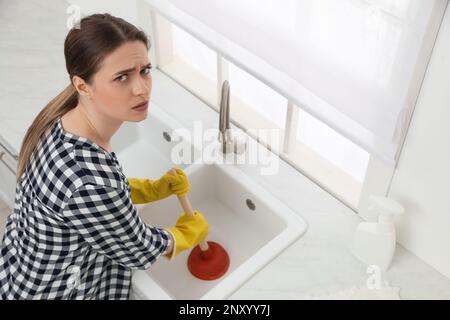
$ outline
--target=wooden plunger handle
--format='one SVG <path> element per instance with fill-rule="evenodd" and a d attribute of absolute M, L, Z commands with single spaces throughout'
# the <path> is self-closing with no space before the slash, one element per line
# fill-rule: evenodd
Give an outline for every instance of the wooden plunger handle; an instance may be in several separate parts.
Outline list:
<path fill-rule="evenodd" d="M 194 216 L 195 213 L 193 209 L 187 196 L 188 195 L 177 195 L 178 198 L 182 208 L 186 215 L 190 216 Z"/>
<path fill-rule="evenodd" d="M 177 195 L 178 199 L 185 214 L 189 216 L 194 216 L 194 211 L 187 196 L 187 194 L 183 195 Z M 202 251 L 205 251 L 209 249 L 209 247 L 206 241 L 207 240 L 203 241 L 199 244 L 199 245 Z M 177 175 L 176 171 L 173 168 L 168 171 L 172 174 Z"/>

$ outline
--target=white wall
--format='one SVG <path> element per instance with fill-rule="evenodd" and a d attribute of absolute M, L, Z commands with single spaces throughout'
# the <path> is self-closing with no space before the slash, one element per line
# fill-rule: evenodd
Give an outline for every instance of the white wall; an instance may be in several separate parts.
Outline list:
<path fill-rule="evenodd" d="M 406 214 L 402 217 L 396 220 L 398 231 L 398 242 L 446 276 L 450 278 L 450 7 L 446 12 L 418 102 L 400 159 L 398 167 L 394 174 L 392 185 L 389 197 L 397 200 L 405 206 Z"/>
<path fill-rule="evenodd" d="M 133 24 L 137 24 L 137 15 L 136 0 L 75 0 L 65 0 L 70 4 L 74 4 L 79 6 L 83 15 L 86 15 L 96 13 L 108 13 L 122 18 Z"/>

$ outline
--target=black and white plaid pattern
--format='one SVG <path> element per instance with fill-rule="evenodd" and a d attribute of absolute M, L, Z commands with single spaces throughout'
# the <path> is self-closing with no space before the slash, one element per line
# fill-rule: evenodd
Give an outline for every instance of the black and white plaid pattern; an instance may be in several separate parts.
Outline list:
<path fill-rule="evenodd" d="M 22 177 L 22 182 L 17 184 L 14 210 L 7 218 L 6 229 L 0 249 L 0 299 L 129 299 L 132 269 L 148 269 L 168 248 L 170 237 L 168 231 L 145 224 L 138 215 L 138 211 L 131 201 L 130 187 L 114 152 L 108 152 L 90 140 L 65 131 L 59 117 L 40 143 L 37 155 L 33 157 Z"/>

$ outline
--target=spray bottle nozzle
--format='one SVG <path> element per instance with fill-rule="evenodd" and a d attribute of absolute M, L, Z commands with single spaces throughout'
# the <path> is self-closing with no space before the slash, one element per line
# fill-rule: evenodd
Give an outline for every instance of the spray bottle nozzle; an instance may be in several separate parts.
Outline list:
<path fill-rule="evenodd" d="M 404 213 L 404 208 L 399 203 L 394 200 L 390 199 L 386 197 L 371 195 L 369 198 L 369 209 L 371 212 L 375 212 L 379 215 L 378 217 L 378 221 L 384 223 L 392 223 L 394 216 L 399 215 Z"/>

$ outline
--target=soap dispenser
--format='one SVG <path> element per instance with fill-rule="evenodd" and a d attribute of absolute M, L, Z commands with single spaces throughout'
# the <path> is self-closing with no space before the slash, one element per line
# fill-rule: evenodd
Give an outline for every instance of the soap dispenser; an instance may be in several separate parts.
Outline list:
<path fill-rule="evenodd" d="M 378 222 L 363 222 L 358 225 L 353 239 L 352 254 L 361 261 L 370 265 L 377 265 L 383 270 L 387 270 L 392 260 L 395 251 L 396 243 L 396 233 L 393 220 L 395 215 L 396 216 L 404 213 L 404 209 L 400 204 L 393 200 L 385 197 L 372 195 L 369 198 L 369 211 L 373 212 L 378 214 Z"/>

